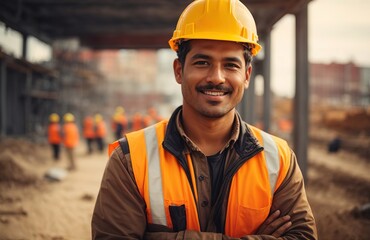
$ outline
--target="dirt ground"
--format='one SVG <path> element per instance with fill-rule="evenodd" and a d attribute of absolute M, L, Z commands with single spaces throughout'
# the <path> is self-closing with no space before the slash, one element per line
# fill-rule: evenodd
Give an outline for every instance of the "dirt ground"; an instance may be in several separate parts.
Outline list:
<path fill-rule="evenodd" d="M 85 149 L 82 143 L 77 152 L 78 169 L 68 174 L 63 181 L 50 181 L 43 177 L 46 171 L 52 167 L 67 167 L 65 154 L 59 163 L 55 163 L 50 159 L 51 153 L 48 145 L 32 143 L 24 140 L 5 139 L 0 142 L 0 240 L 39 239 L 64 240 L 71 239 L 91 239 L 90 230 L 91 217 L 102 175 L 107 159 L 107 155 L 96 153 L 89 155 L 85 154 Z M 309 147 L 309 162 L 308 179 L 306 186 L 309 200 L 312 206 L 317 223 L 320 239 L 330 240 L 345 239 L 369 239 L 370 233 L 370 220 L 355 213 L 354 209 L 370 202 L 370 158 L 342 150 L 334 154 L 328 154 L 324 144 L 312 143 Z"/>

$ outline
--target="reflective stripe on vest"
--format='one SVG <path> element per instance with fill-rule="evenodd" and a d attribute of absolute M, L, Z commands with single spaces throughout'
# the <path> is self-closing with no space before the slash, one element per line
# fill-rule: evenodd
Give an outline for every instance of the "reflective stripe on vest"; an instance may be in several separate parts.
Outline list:
<path fill-rule="evenodd" d="M 168 121 L 164 120 L 154 125 L 144 129 L 126 134 L 134 176 L 139 191 L 146 203 L 147 220 L 149 224 L 161 224 L 173 229 L 173 225 L 169 210 L 170 206 L 184 206 L 186 213 L 186 229 L 199 231 L 200 229 L 198 218 L 197 208 L 192 189 L 187 174 L 178 162 L 175 156 L 164 150 L 162 145 Z M 110 155 L 115 148 L 119 146 L 118 142 L 109 145 Z M 192 171 L 191 157 L 187 156 L 186 160 L 189 167 Z M 191 180 L 195 186 L 195 180 L 192 176 Z M 193 190 L 196 192 L 196 185 Z"/>
<path fill-rule="evenodd" d="M 279 155 L 278 150 L 276 144 L 270 135 L 263 131 L 259 132 L 261 133 L 263 139 L 263 143 L 265 154 L 266 167 L 267 167 L 270 185 L 271 194 L 273 195 L 275 188 L 278 175 L 280 167 Z"/>
<path fill-rule="evenodd" d="M 149 127 L 144 129 L 144 133 L 146 146 L 146 151 L 148 156 L 147 160 L 148 162 L 149 196 L 153 223 L 157 224 L 161 224 L 167 226 L 163 196 L 161 167 L 160 166 L 160 160 L 158 148 L 158 143 L 156 131 L 155 127 Z"/>

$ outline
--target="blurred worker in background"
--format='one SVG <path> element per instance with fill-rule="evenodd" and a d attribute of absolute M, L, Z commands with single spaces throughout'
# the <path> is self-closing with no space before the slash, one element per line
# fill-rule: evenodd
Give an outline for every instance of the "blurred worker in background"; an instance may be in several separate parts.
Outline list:
<path fill-rule="evenodd" d="M 150 115 L 151 117 L 152 118 L 154 123 L 155 123 L 159 122 L 163 120 L 163 117 L 160 115 L 159 114 L 155 107 L 150 107 L 148 110 L 149 117 Z"/>
<path fill-rule="evenodd" d="M 145 126 L 145 124 L 143 116 L 140 112 L 137 112 L 132 116 L 131 121 L 131 131 L 136 131 L 144 128 Z"/>
<path fill-rule="evenodd" d="M 69 170 L 75 170 L 76 168 L 75 155 L 75 148 L 77 147 L 79 140 L 79 131 L 77 126 L 75 122 L 75 118 L 73 114 L 69 113 L 66 113 L 63 117 L 64 124 L 63 125 L 63 143 L 66 150 L 68 161 L 69 166 L 66 168 Z"/>
<path fill-rule="evenodd" d="M 53 159 L 56 161 L 59 160 L 60 156 L 60 145 L 62 140 L 61 135 L 61 129 L 60 122 L 59 124 L 60 119 L 59 115 L 57 113 L 53 113 L 49 116 L 48 135 L 48 141 L 52 148 L 53 155 Z"/>
<path fill-rule="evenodd" d="M 143 128 L 144 128 L 153 124 L 153 122 L 154 122 L 152 118 L 149 114 L 146 114 L 142 116 L 142 120 L 143 124 L 142 123 Z"/>
<path fill-rule="evenodd" d="M 128 128 L 128 121 L 125 114 L 125 109 L 122 107 L 117 107 L 115 110 L 115 112 L 112 119 L 112 130 L 114 134 L 114 139 L 120 139 L 127 130 Z"/>
<path fill-rule="evenodd" d="M 335 153 L 339 151 L 341 149 L 342 141 L 341 137 L 338 135 L 334 137 L 328 144 L 328 152 L 331 153 Z"/>
<path fill-rule="evenodd" d="M 177 52 L 178 58 L 174 60 L 173 67 L 176 81 L 182 86 L 183 105 L 176 109 L 169 120 L 165 120 L 139 131 L 126 134 L 124 138 L 110 145 L 110 158 L 105 169 L 92 220 L 92 239 L 301 239 L 317 239 L 316 225 L 305 191 L 303 178 L 295 155 L 286 142 L 244 122 L 235 108 L 242 99 L 245 90 L 248 86 L 252 72 L 251 60 L 260 50 L 255 22 L 249 10 L 239 0 L 196 0 L 191 3 L 181 15 L 173 35 L 169 42 L 171 48 Z"/>
<path fill-rule="evenodd" d="M 87 146 L 87 153 L 90 154 L 93 152 L 93 145 L 92 147 L 95 137 L 95 131 L 94 120 L 92 116 L 87 116 L 84 118 L 83 125 L 83 137 L 85 138 Z"/>
<path fill-rule="evenodd" d="M 156 109 L 154 107 L 150 107 L 149 109 L 148 107 L 147 113 L 144 117 L 144 126 L 146 127 L 161 121 L 163 118 L 158 114 Z"/>
<path fill-rule="evenodd" d="M 95 117 L 95 137 L 99 152 L 101 153 L 104 151 L 106 132 L 106 124 L 101 114 L 96 114 Z"/>

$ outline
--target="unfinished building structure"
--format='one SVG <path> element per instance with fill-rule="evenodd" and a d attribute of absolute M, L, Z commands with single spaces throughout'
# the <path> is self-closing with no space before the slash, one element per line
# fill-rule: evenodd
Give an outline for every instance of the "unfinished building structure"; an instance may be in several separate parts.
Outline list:
<path fill-rule="evenodd" d="M 148 1 L 144 0 L 106 1 L 92 0 L 87 3 L 81 0 L 73 1 L 64 0 L 48 1 L 41 1 L 27 0 L 21 1 L 5 0 L 0 2 L 0 20 L 10 27 L 22 33 L 25 42 L 29 34 L 49 43 L 59 39 L 74 37 L 79 39 L 81 45 L 96 49 L 119 49 L 123 48 L 130 49 L 149 48 L 153 49 L 168 48 L 167 42 L 171 35 L 178 17 L 182 11 L 192 0 L 176 1 L 168 0 Z M 242 0 L 248 7 L 254 16 L 256 21 L 261 43 L 263 47 L 263 58 L 255 61 L 256 68 L 255 75 L 262 75 L 264 83 L 264 96 L 263 107 L 264 111 L 263 125 L 265 130 L 269 132 L 271 117 L 270 74 L 271 56 L 271 31 L 275 23 L 287 14 L 294 14 L 296 21 L 296 89 L 294 109 L 294 126 L 293 135 L 294 149 L 302 167 L 304 174 L 307 160 L 308 128 L 308 73 L 308 23 L 307 19 L 308 11 L 308 5 L 311 0 L 286 0 L 282 1 L 268 0 Z M 239 109 L 243 117 L 250 123 L 254 123 L 254 86 L 252 83 Z M 8 117 L 2 116 L 1 134 L 5 135 L 7 131 L 5 126 L 9 123 L 4 122 Z M 9 106 L 4 96 L 1 106 Z M 2 115 L 7 114 L 3 107 L 1 111 Z M 2 82 L 6 81 L 6 77 L 2 77 Z"/>

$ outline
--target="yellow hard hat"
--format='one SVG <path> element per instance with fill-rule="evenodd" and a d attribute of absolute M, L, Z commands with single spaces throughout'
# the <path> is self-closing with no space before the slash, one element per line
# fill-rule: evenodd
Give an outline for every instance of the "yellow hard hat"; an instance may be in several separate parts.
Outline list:
<path fill-rule="evenodd" d="M 59 122 L 60 118 L 58 114 L 54 113 L 52 113 L 51 115 L 50 113 L 49 120 L 51 122 Z"/>
<path fill-rule="evenodd" d="M 254 57 L 262 48 L 257 42 L 258 37 L 254 18 L 246 6 L 238 0 L 195 0 L 184 10 L 179 19 L 175 30 L 172 37 L 169 41 L 170 48 L 177 52 L 180 40 L 199 39 L 219 40 L 245 43 L 249 43 L 252 47 L 251 52 Z"/>
<path fill-rule="evenodd" d="M 70 113 L 66 113 L 63 117 L 64 122 L 73 122 L 75 120 L 74 115 Z"/>
<path fill-rule="evenodd" d="M 102 115 L 100 114 L 95 114 L 95 122 L 97 122 L 97 123 L 102 121 L 103 119 Z"/>
<path fill-rule="evenodd" d="M 116 106 L 115 112 L 118 113 L 123 113 L 121 114 L 125 113 L 125 109 L 123 107 L 119 106 L 117 108 Z"/>

